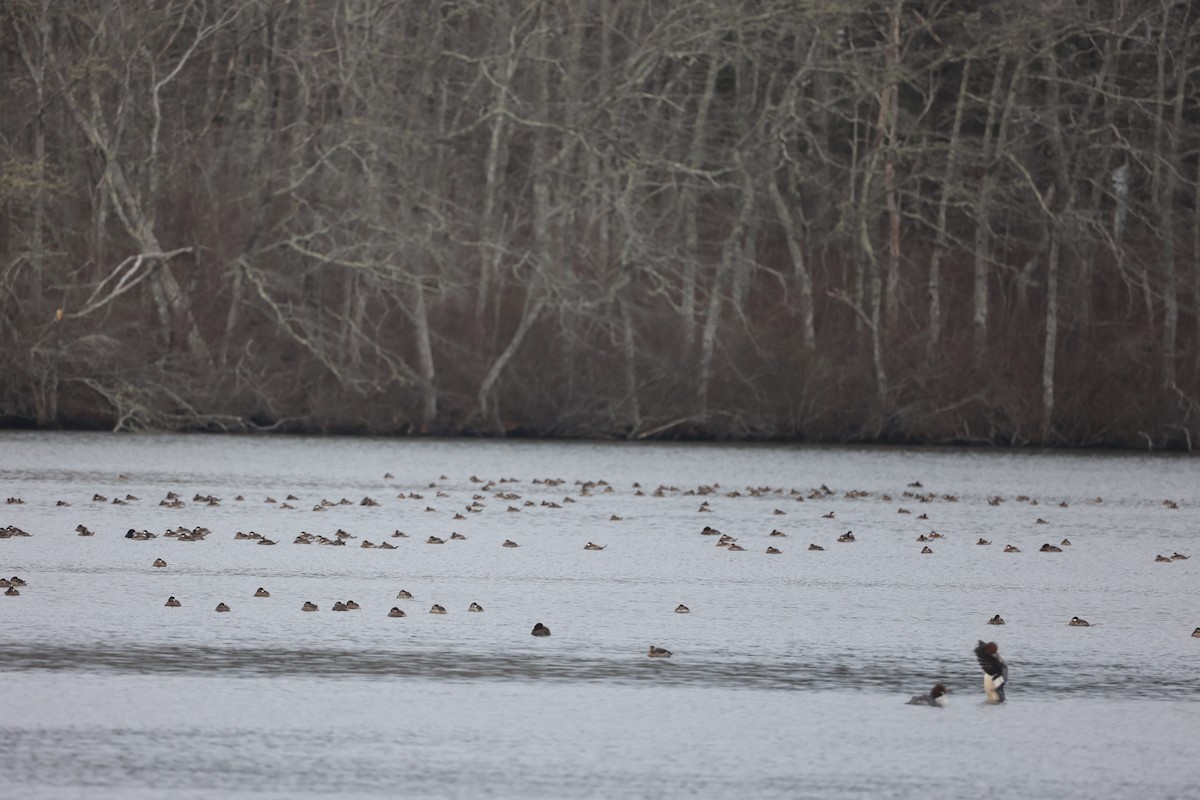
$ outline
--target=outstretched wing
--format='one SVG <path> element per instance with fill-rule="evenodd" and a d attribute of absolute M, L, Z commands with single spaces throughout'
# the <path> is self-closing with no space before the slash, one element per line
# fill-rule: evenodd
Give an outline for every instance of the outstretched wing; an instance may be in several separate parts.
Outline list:
<path fill-rule="evenodd" d="M 980 639 L 974 653 L 983 671 L 990 676 L 997 677 L 1003 675 L 1003 663 L 997 655 L 989 653 L 985 650 L 986 643 Z"/>

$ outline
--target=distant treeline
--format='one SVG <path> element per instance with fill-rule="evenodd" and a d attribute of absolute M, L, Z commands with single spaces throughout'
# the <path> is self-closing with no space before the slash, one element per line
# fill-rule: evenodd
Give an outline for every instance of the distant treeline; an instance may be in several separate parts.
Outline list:
<path fill-rule="evenodd" d="M 0 21 L 5 108 L 0 124 L 0 419 L 44 426 L 102 426 L 136 430 L 275 430 L 442 434 L 860 440 L 1190 448 L 1200 422 L 1200 8 L 1189 0 L 979 0 L 953 3 L 900 0 L 571 0 L 120 0 L 90 3 L 7 0 Z"/>

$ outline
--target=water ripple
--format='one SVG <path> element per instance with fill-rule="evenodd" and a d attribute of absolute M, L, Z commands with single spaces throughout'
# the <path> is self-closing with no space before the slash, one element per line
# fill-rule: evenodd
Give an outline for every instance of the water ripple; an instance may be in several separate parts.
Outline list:
<path fill-rule="evenodd" d="M 112 647 L 22 646 L 8 646 L 0 654 L 0 671 L 97 671 L 160 676 L 286 677 L 291 676 L 354 679 L 390 678 L 446 681 L 541 682 L 552 681 L 814 691 L 836 691 L 924 687 L 932 674 L 942 675 L 961 692 L 974 692 L 981 678 L 958 662 L 878 662 L 859 667 L 849 652 L 843 660 L 773 659 L 770 663 L 697 657 L 654 660 L 629 655 L 613 658 L 560 654 L 454 652 L 443 650 L 409 651 L 368 650 L 254 649 L 205 646 Z M 1092 662 L 1027 665 L 1011 685 L 1011 691 L 1054 695 L 1200 699 L 1200 692 L 1188 676 L 1150 672 L 1139 666 L 1136 683 L 1129 680 L 1133 667 Z"/>

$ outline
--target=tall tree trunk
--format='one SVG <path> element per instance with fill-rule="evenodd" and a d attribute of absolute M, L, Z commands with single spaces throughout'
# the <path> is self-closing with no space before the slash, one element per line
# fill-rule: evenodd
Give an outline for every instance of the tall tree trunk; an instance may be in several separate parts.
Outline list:
<path fill-rule="evenodd" d="M 421 381 L 421 429 L 423 433 L 429 432 L 437 420 L 438 395 L 425 288 L 422 282 L 418 280 L 413 291 L 416 295 L 412 319 L 415 328 L 418 371 Z"/>
<path fill-rule="evenodd" d="M 898 315 L 900 262 L 901 218 L 896 182 L 897 137 L 899 106 L 900 32 L 901 0 L 895 0 L 893 7 L 889 10 L 891 32 L 887 52 L 889 82 L 882 95 L 880 106 L 880 118 L 883 137 L 882 145 L 886 147 L 884 178 L 886 202 L 889 223 L 888 244 L 888 262 L 886 278 L 884 323 L 887 330 L 894 329 Z"/>
<path fill-rule="evenodd" d="M 989 101 L 982 144 L 981 165 L 983 172 L 975 204 L 973 316 L 974 340 L 974 362 L 976 369 L 981 369 L 987 357 L 989 316 L 990 230 L 991 214 L 990 200 L 991 190 L 994 182 L 993 145 L 997 117 L 999 113 L 1004 76 L 1007 64 L 1007 56 L 1001 56 L 996 65 Z"/>
<path fill-rule="evenodd" d="M 1163 136 L 1162 121 L 1164 103 L 1160 102 L 1158 115 L 1160 132 L 1155 141 L 1159 146 L 1158 161 L 1166 175 L 1160 186 L 1159 216 L 1161 220 L 1162 258 L 1164 319 L 1162 332 L 1161 379 L 1164 388 L 1176 389 L 1176 343 L 1179 311 L 1178 301 L 1175 230 L 1174 219 L 1175 197 L 1181 165 L 1179 155 L 1180 138 L 1183 134 L 1183 115 L 1187 81 L 1185 60 L 1181 54 L 1170 54 L 1166 47 L 1167 32 L 1172 28 L 1170 16 L 1171 4 L 1164 5 L 1163 31 L 1160 43 L 1158 74 L 1160 99 L 1165 101 L 1166 79 L 1166 62 L 1169 58 L 1176 63 L 1176 89 L 1173 101 L 1173 114 L 1169 136 Z M 1163 150 L 1164 138 L 1168 141 Z"/>
<path fill-rule="evenodd" d="M 698 270 L 703 258 L 700 249 L 699 219 L 700 207 L 698 190 L 693 184 L 694 176 L 687 176 L 681 198 L 684 232 L 683 277 L 680 302 L 685 360 L 690 356 L 695 342 Z M 709 56 L 709 65 L 703 92 L 699 99 L 693 126 L 687 162 L 690 169 L 695 170 L 703 167 L 709 112 L 715 95 L 716 81 L 722 62 L 715 52 Z"/>
<path fill-rule="evenodd" d="M 626 404 L 628 404 L 629 428 L 627 438 L 636 439 L 642 425 L 642 414 L 638 393 L 637 370 L 637 350 L 635 330 L 627 302 L 622 299 L 617 302 L 620 316 Z"/>
<path fill-rule="evenodd" d="M 541 314 L 547 302 L 546 296 L 540 296 L 535 299 L 532 290 L 527 297 L 521 318 L 516 330 L 505 349 L 494 359 L 481 383 L 477 394 L 475 416 L 481 420 L 488 418 L 493 389 L 502 372 L 517 352 L 528 333 Z M 493 422 L 498 432 L 503 432 L 504 428 L 497 415 L 492 413 Z"/>
<path fill-rule="evenodd" d="M 806 263 L 804 247 L 804 236 L 801 231 L 801 223 L 797 221 L 792 211 L 778 186 L 776 176 L 770 174 L 765 181 L 779 222 L 784 232 L 793 269 L 793 275 L 800 294 L 801 329 L 804 348 L 808 351 L 815 351 L 815 336 L 813 290 L 811 275 Z M 794 197 L 797 190 L 793 189 L 789 195 Z M 785 169 L 785 175 L 791 175 L 790 170 Z"/>
<path fill-rule="evenodd" d="M 928 281 L 929 303 L 929 325 L 927 345 L 927 360 L 933 361 L 939 348 L 943 326 L 941 310 L 941 265 L 946 247 L 948 206 L 952 190 L 957 184 L 957 162 L 964 110 L 966 103 L 972 60 L 969 56 L 963 62 L 959 89 L 947 151 L 945 169 L 938 208 L 934 244 L 929 266 Z"/>
<path fill-rule="evenodd" d="M 1042 376 L 1042 443 L 1048 443 L 1053 431 L 1053 421 L 1055 406 L 1055 367 L 1058 321 L 1058 301 L 1059 257 L 1060 249 L 1057 223 L 1052 220 L 1051 225 L 1049 254 L 1047 263 L 1045 329 Z"/>

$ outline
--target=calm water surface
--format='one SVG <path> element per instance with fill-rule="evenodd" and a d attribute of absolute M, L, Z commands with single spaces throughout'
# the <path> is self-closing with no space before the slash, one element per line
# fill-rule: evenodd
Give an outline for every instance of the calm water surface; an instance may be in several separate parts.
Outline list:
<path fill-rule="evenodd" d="M 0 527 L 19 526 L 32 536 L 0 539 L 0 575 L 25 578 L 20 597 L 0 597 L 0 782 L 22 798 L 359 797 L 1200 797 L 1200 640 L 1189 635 L 1200 622 L 1200 462 L 1187 457 L 948 450 L 0 433 L 0 494 L 25 502 L 0 506 Z M 971 650 L 979 638 L 996 639 L 1011 668 L 1009 703 L 986 707 Z M 903 701 L 939 680 L 953 689 L 946 709 L 907 707 Z M 291 543 L 302 530 L 330 537 L 339 529 L 355 535 L 344 548 Z M 699 532 L 706 524 L 737 537 L 745 552 L 729 552 Z M 211 528 L 205 541 L 182 542 L 160 535 L 175 526 Z M 254 531 L 280 541 L 274 548 L 234 539 L 235 531 Z M 647 659 L 650 643 L 674 650 L 672 659 Z M 362 610 L 333 614 L 332 603 L 352 598 Z M 129 528 L 161 534 L 149 542 L 123 538 Z M 181 495 L 184 508 L 159 506 L 168 490 Z M 922 556 L 918 534 L 943 533 Z M 548 639 L 528 635 L 538 620 L 554 631 Z M 396 544 L 396 550 L 364 549 L 362 540 Z M 1087 629 L 1066 626 L 1075 614 L 1094 623 Z M 1156 564 L 1176 551 L 1198 557 Z M 1062 553 L 1037 552 L 1067 537 Z M 426 537 L 467 536 L 430 546 Z M 985 625 L 998 612 L 1008 625 Z M 393 604 L 409 616 L 387 618 Z"/>

